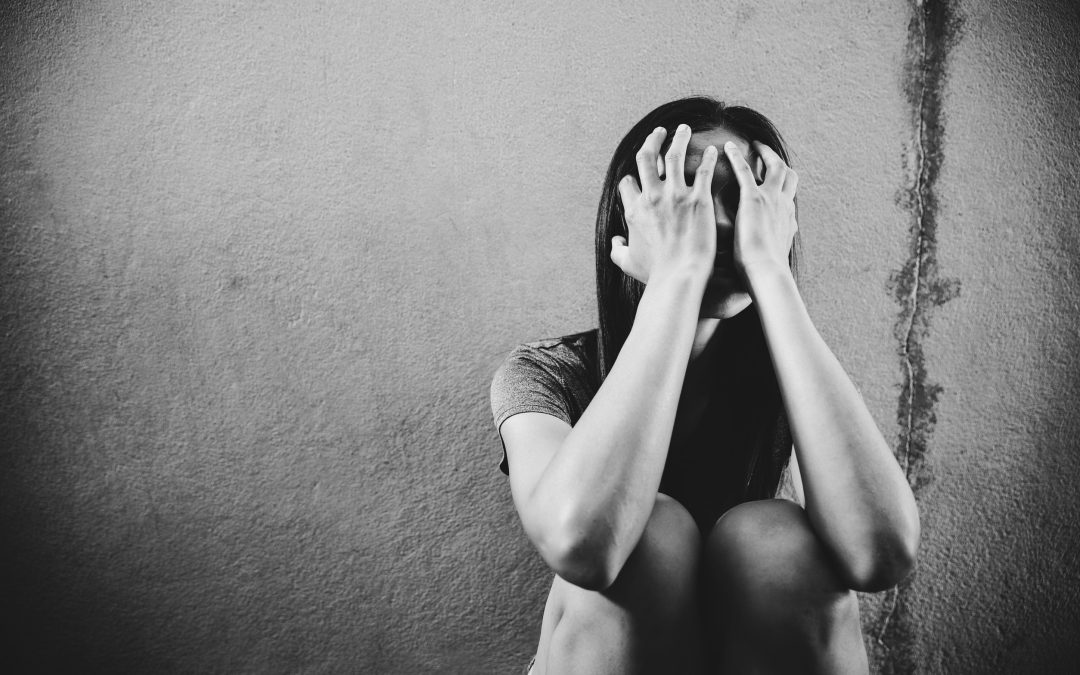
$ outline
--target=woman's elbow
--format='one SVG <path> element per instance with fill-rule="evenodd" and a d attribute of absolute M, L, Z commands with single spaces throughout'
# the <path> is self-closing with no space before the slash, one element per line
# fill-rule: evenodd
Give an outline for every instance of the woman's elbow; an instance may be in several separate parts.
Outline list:
<path fill-rule="evenodd" d="M 533 540 L 542 557 L 553 572 L 566 581 L 587 590 L 601 591 L 607 589 L 615 580 L 621 568 L 611 547 L 605 544 L 603 538 L 595 535 L 583 534 L 579 528 L 567 527 L 550 527 L 544 536 L 534 537 Z"/>
<path fill-rule="evenodd" d="M 611 563 L 609 558 L 587 546 L 578 549 L 569 548 L 556 555 L 545 558 L 549 566 L 562 579 L 586 590 L 597 591 L 604 591 L 613 584 L 618 574 L 618 569 Z"/>
<path fill-rule="evenodd" d="M 862 592 L 880 592 L 896 586 L 906 578 L 915 567 L 920 537 L 917 518 L 913 527 L 879 533 L 856 555 L 850 556 L 848 564 L 844 565 L 848 583 L 852 589 Z"/>

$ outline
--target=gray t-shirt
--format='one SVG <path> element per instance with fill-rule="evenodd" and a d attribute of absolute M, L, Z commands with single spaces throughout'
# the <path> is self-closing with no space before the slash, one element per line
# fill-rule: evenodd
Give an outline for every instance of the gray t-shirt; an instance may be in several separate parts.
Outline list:
<path fill-rule="evenodd" d="M 493 417 L 497 429 L 511 416 L 526 412 L 537 412 L 551 415 L 574 427 L 599 388 L 597 334 L 595 330 L 520 345 L 511 352 L 493 378 L 490 394 Z M 723 482 L 722 477 L 738 475 L 745 470 L 746 458 L 727 446 L 720 451 L 704 453 L 678 449 L 672 446 L 660 490 L 681 501 L 701 523 L 707 524 L 725 510 L 742 500 L 738 496 L 739 486 L 734 482 Z M 773 493 L 777 496 L 799 502 L 790 471 L 786 466 Z M 790 451 L 790 437 L 784 423 L 776 429 L 772 452 L 785 454 Z M 499 468 L 508 475 L 509 469 L 504 447 Z M 716 498 L 716 492 L 728 492 L 729 498 Z M 698 437 L 697 447 L 704 445 Z M 710 482 L 709 475 L 717 478 Z"/>
<path fill-rule="evenodd" d="M 592 399 L 599 387 L 596 370 L 597 354 L 597 330 L 520 345 L 513 350 L 494 376 L 490 393 L 495 426 L 498 430 L 504 421 L 514 415 L 526 412 L 537 412 L 552 415 L 574 426 Z M 504 473 L 510 474 L 504 449 L 500 467 Z"/>

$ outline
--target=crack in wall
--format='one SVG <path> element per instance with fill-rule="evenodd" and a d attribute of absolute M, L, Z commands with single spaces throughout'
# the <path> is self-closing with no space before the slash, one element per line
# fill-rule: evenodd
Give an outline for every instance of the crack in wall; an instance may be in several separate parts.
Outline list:
<path fill-rule="evenodd" d="M 913 140 L 905 152 L 905 167 L 910 177 L 908 185 L 898 193 L 898 203 L 911 213 L 911 255 L 900 270 L 892 275 L 890 285 L 894 296 L 901 307 L 899 319 L 895 329 L 904 380 L 897 408 L 897 421 L 901 430 L 896 454 L 899 462 L 916 496 L 931 479 L 926 460 L 931 433 L 936 422 L 935 407 L 942 388 L 928 381 L 923 351 L 923 340 L 928 334 L 931 311 L 959 294 L 959 281 L 939 277 L 936 253 L 937 203 L 936 185 L 943 157 L 944 125 L 942 101 L 947 72 L 947 56 L 959 37 L 961 22 L 948 0 L 914 0 L 910 19 L 903 77 L 904 92 L 912 113 Z M 913 672 L 918 669 L 914 659 L 915 631 L 903 596 L 915 579 L 913 574 L 891 591 L 876 632 L 877 643 L 889 656 L 884 672 Z"/>
<path fill-rule="evenodd" d="M 915 182 L 912 191 L 915 200 L 914 211 L 916 238 L 914 265 L 911 275 L 914 283 L 906 301 L 910 308 L 908 321 L 901 347 L 901 354 L 905 368 L 905 386 L 907 390 L 907 414 L 901 458 L 905 476 L 911 481 L 910 468 L 911 440 L 914 421 L 914 367 L 912 361 L 916 318 L 919 313 L 919 294 L 922 288 L 922 265 L 926 232 L 924 192 L 926 184 L 926 149 L 924 141 L 926 126 L 925 112 L 927 84 L 924 76 L 920 87 L 914 148 L 917 159 Z M 919 10 L 923 0 L 916 0 L 916 19 L 920 25 L 920 49 L 918 58 L 925 72 L 926 54 L 926 41 L 925 16 Z"/>

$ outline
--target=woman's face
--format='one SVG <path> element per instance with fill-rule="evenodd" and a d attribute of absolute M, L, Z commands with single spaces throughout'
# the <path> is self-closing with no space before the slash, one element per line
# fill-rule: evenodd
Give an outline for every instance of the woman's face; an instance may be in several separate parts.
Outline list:
<path fill-rule="evenodd" d="M 700 314 L 701 318 L 732 318 L 751 304 L 750 296 L 736 269 L 734 257 L 734 228 L 739 192 L 738 185 L 729 162 L 721 151 L 714 172 L 712 191 L 717 230 L 717 255 L 713 272 L 706 289 Z M 725 129 L 721 128 L 707 131 L 695 132 L 691 135 L 685 161 L 685 180 L 691 185 L 705 149 L 711 144 L 722 150 L 727 141 L 734 141 L 745 157 L 760 181 L 763 169 L 762 162 L 752 150 L 748 140 Z"/>

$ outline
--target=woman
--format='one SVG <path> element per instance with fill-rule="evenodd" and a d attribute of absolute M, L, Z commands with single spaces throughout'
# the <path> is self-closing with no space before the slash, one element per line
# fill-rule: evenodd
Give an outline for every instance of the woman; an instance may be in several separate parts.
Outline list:
<path fill-rule="evenodd" d="M 879 591 L 897 584 L 912 567 L 921 529 L 909 484 L 855 388 L 810 321 L 794 280 L 792 246 L 796 231 L 796 174 L 788 167 L 785 146 L 772 124 L 758 112 L 699 97 L 667 103 L 645 116 L 620 143 L 607 173 L 597 221 L 598 330 L 518 347 L 495 376 L 491 403 L 503 442 L 513 498 L 526 533 L 555 575 L 544 613 L 533 673 L 867 672 L 855 591 Z"/>

